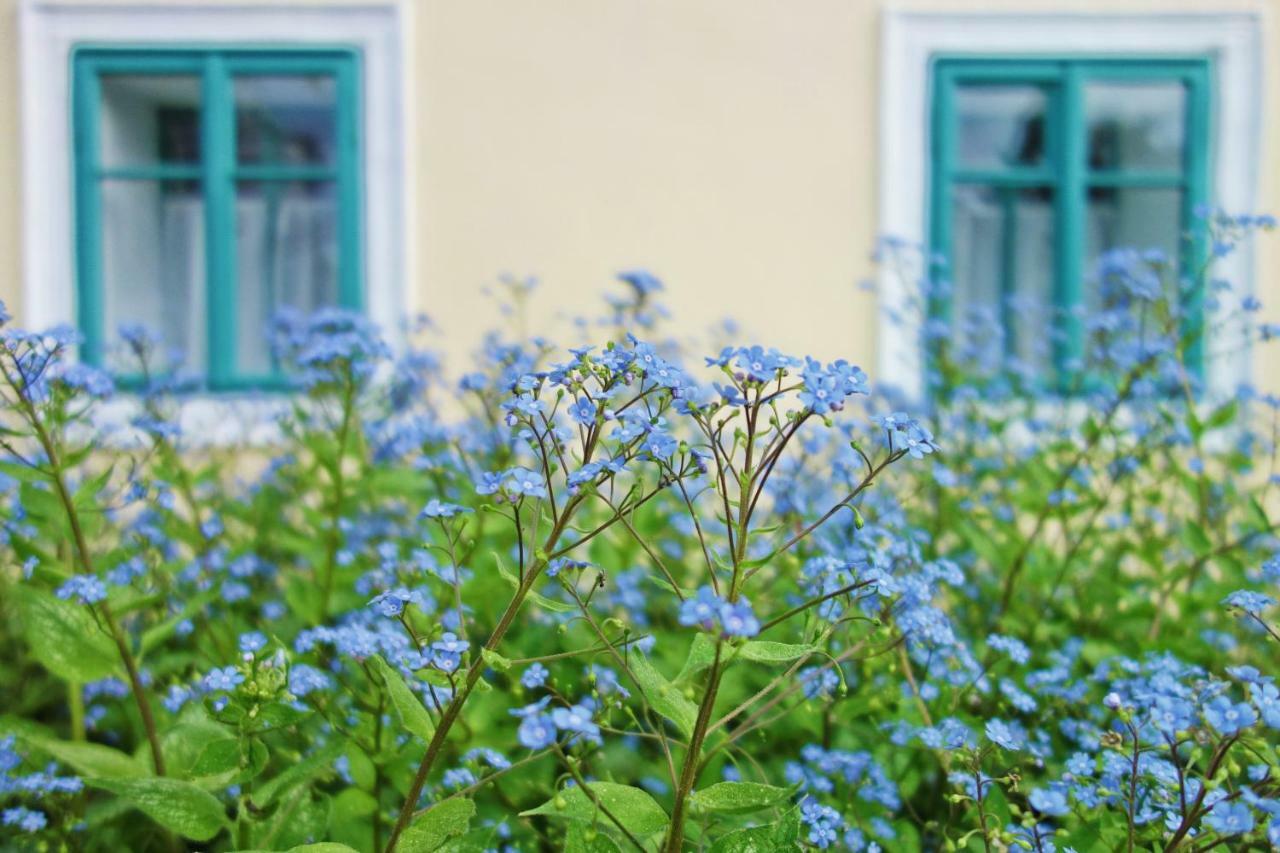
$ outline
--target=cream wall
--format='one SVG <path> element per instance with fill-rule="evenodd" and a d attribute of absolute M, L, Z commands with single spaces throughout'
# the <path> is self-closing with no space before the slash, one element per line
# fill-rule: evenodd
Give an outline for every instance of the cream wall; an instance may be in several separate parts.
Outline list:
<path fill-rule="evenodd" d="M 456 367 L 495 318 L 481 290 L 500 273 L 535 274 L 543 281 L 530 314 L 534 330 L 554 332 L 563 316 L 594 311 L 615 270 L 643 264 L 665 279 L 678 333 L 695 336 L 728 314 L 740 320 L 751 340 L 828 357 L 844 356 L 873 369 L 878 318 L 873 296 L 855 286 L 870 273 L 869 251 L 877 233 L 878 47 L 883 1 L 860 0 L 409 0 L 411 109 L 410 288 L 415 308 L 428 312 L 446 332 L 446 347 Z M 1255 11 L 1264 14 L 1265 126 L 1258 191 L 1259 209 L 1280 212 L 1280 178 L 1268 153 L 1280 108 L 1277 0 L 1127 2 L 1048 0 L 937 0 L 914 8 L 1026 11 Z M 0 294 L 21 318 L 17 10 L 20 0 L 0 0 L 0 186 Z M 1280 321 L 1280 234 L 1258 250 L 1256 287 L 1273 320 Z M 1255 360 L 1254 379 L 1265 388 L 1280 392 L 1280 367 Z"/>

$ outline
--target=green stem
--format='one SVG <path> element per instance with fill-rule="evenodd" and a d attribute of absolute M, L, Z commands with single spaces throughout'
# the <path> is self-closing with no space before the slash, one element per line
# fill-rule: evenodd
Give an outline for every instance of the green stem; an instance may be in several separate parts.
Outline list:
<path fill-rule="evenodd" d="M 130 685 L 152 753 L 153 765 L 158 776 L 165 776 L 165 766 L 157 729 L 151 707 L 142 682 L 136 661 L 129 647 L 127 638 L 113 614 L 108 602 L 104 600 L 93 605 L 106 625 L 126 671 Z M 87 542 L 74 501 L 67 486 L 57 448 L 30 401 L 19 395 L 19 399 L 25 403 L 28 419 L 49 461 L 51 480 L 68 519 L 82 574 L 96 576 Z"/>
<path fill-rule="evenodd" d="M 345 497 L 344 465 L 354 406 L 355 382 L 349 380 L 343 392 L 342 405 L 342 417 L 337 436 L 337 456 L 332 470 L 333 488 L 333 499 L 330 515 L 325 562 L 321 582 L 322 614 L 327 617 L 333 589 L 337 555 L 341 541 L 340 524 Z"/>

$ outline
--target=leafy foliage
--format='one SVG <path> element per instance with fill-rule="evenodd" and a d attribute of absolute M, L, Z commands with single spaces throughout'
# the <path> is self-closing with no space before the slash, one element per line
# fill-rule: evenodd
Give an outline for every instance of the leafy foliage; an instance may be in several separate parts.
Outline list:
<path fill-rule="evenodd" d="M 4 645 L 0 778 L 4 841 L 42 849 L 378 850 L 765 851 L 796 849 L 1204 849 L 1280 843 L 1280 692 L 1271 655 L 1280 564 L 1275 491 L 1280 399 L 1205 385 L 1214 340 L 1190 316 L 1193 278 L 1151 253 L 1114 252 L 1099 260 L 1085 361 L 1049 378 L 990 315 L 923 323 L 930 395 L 924 415 L 852 366 L 737 345 L 695 362 L 661 339 L 656 277 L 634 270 L 604 321 L 581 324 L 611 343 L 559 351 L 543 341 L 489 336 L 473 372 L 452 383 L 428 348 L 392 353 L 366 319 L 340 311 L 280 318 L 273 332 L 276 357 L 298 384 L 277 418 L 240 443 L 184 429 L 185 394 L 194 386 L 150 332 L 121 330 L 136 387 L 107 407 L 114 380 L 72 359 L 74 332 L 0 330 L 0 632 Z M 1209 326 L 1265 345 L 1280 329 L 1253 320 L 1260 307 L 1212 280 L 1212 257 L 1199 274 Z M 937 262 L 890 240 L 880 256 L 925 284 L 918 310 L 946 293 Z M 1203 221 L 1211 256 L 1222 255 L 1270 219 L 1213 214 Z M 506 283 L 518 319 L 530 287 Z"/>

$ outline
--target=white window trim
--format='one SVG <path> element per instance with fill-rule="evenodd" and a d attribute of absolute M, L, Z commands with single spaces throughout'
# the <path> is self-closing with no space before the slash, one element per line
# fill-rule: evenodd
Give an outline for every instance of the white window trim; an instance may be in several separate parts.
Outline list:
<path fill-rule="evenodd" d="M 374 0 L 370 2 L 214 3 L 68 2 L 56 0 L 23 0 L 20 10 L 21 107 L 23 154 L 23 316 L 26 327 L 43 328 L 59 323 L 77 325 L 71 140 L 70 63 L 72 48 L 83 43 L 168 46 L 187 44 L 345 45 L 361 50 L 364 167 L 362 173 L 365 305 L 369 314 L 393 343 L 402 342 L 404 320 L 410 316 L 411 246 L 413 160 L 408 154 L 411 104 L 407 16 L 410 6 L 402 0 Z"/>
<path fill-rule="evenodd" d="M 218 44 L 345 45 L 362 52 L 363 116 L 362 228 L 366 310 L 395 348 L 405 344 L 405 321 L 414 311 L 406 283 L 414 280 L 412 189 L 415 185 L 408 133 L 413 126 L 408 14 L 413 0 L 368 0 L 364 2 L 187 3 L 93 2 L 58 0 L 22 0 L 20 11 L 21 112 L 24 153 L 23 182 L 23 321 L 28 328 L 45 328 L 62 322 L 77 326 L 71 140 L 70 69 L 72 48 L 81 43 L 128 45 Z M 178 416 L 187 442 L 217 446 L 270 444 L 279 439 L 277 418 L 290 407 L 286 399 L 249 393 L 200 395 L 185 399 Z M 137 410 L 137 401 L 125 396 L 99 408 L 94 425 L 107 441 L 124 446 L 137 438 L 127 426 Z"/>
<path fill-rule="evenodd" d="M 879 205 L 881 233 L 921 245 L 926 245 L 929 190 L 930 63 L 933 56 L 949 52 L 985 55 L 1071 54 L 1108 55 L 1158 54 L 1207 55 L 1214 58 L 1212 152 L 1212 202 L 1231 213 L 1253 212 L 1262 120 L 1262 31 L 1260 14 L 1248 12 L 1120 14 L 923 12 L 890 10 L 883 15 L 881 44 Z M 915 399 L 923 397 L 923 366 L 918 315 L 908 309 L 914 284 L 885 270 L 879 280 L 878 377 Z M 1209 362 L 1207 379 L 1210 391 L 1228 394 L 1250 377 L 1250 353 L 1237 342 Z M 1223 261 L 1219 272 L 1244 292 L 1252 291 L 1252 257 L 1247 247 Z M 1211 337 L 1206 351 L 1216 349 Z"/>

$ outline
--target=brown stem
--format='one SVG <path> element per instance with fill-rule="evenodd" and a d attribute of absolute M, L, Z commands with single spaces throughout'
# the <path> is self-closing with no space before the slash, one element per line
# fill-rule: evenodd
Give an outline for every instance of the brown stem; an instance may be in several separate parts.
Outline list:
<path fill-rule="evenodd" d="M 710 672 L 707 689 L 704 695 L 689 743 L 675 796 L 670 826 L 664 848 L 665 853 L 680 853 L 683 847 L 684 829 L 684 814 L 689 794 L 695 785 L 700 767 L 699 757 L 712 713 L 712 708 L 722 674 L 721 663 L 721 652 L 723 641 L 717 641 L 713 663 Z"/>
<path fill-rule="evenodd" d="M 487 665 L 482 655 L 476 655 L 468 670 L 463 685 L 445 707 L 406 796 L 396 823 L 387 842 L 386 853 L 394 851 L 400 837 L 413 817 L 416 806 L 430 771 L 443 747 L 446 737 Z M 488 650 L 495 650 L 510 627 L 528 594 L 546 566 L 546 560 L 538 559 L 533 562 L 521 581 L 513 597 L 484 646 Z M 566 506 L 565 513 L 549 535 L 545 550 L 554 546 L 568 523 L 575 501 Z"/>

